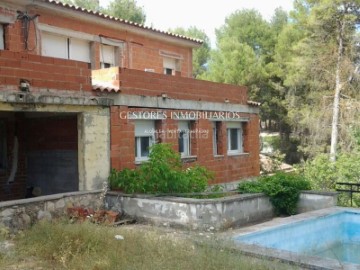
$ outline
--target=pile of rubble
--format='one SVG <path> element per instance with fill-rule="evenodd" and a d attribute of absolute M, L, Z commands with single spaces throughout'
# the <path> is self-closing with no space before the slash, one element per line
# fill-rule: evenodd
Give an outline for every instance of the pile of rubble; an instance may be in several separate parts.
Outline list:
<path fill-rule="evenodd" d="M 94 223 L 101 224 L 112 225 L 116 224 L 119 221 L 121 214 L 118 212 L 107 210 L 95 210 L 90 208 L 78 207 L 70 207 L 68 208 L 67 209 L 67 213 L 71 220 L 77 222 L 82 222 L 86 220 L 87 220 Z"/>

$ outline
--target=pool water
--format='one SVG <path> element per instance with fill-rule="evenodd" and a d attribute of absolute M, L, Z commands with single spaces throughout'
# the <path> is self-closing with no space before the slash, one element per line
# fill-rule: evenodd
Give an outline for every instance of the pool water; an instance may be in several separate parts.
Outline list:
<path fill-rule="evenodd" d="M 288 224 L 244 235 L 235 236 L 235 241 L 240 243 L 253 244 L 269 248 L 294 252 L 301 254 L 316 256 L 335 259 L 343 262 L 360 264 L 360 211 L 342 211 L 337 213 Z"/>

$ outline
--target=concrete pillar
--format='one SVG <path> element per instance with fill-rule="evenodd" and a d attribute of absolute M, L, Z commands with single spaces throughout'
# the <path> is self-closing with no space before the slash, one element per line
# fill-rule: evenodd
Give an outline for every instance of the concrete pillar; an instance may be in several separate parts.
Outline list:
<path fill-rule="evenodd" d="M 78 143 L 79 173 L 79 190 L 81 191 L 98 189 L 102 188 L 103 182 L 108 180 L 108 178 L 110 171 L 110 115 L 109 108 L 99 109 L 87 112 L 82 112 L 78 114 Z"/>

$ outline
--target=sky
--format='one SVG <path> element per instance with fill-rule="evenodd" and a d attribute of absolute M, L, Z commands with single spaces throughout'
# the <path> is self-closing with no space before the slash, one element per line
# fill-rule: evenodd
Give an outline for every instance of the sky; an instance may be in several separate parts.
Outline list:
<path fill-rule="evenodd" d="M 225 22 L 225 18 L 236 10 L 247 9 L 255 9 L 259 11 L 265 20 L 270 20 L 274 12 L 277 7 L 282 7 L 284 10 L 289 11 L 293 8 L 293 0 L 208 0 L 136 0 L 138 6 L 143 7 L 146 15 L 146 21 L 145 25 L 151 26 L 157 29 L 166 31 L 170 28 L 182 27 L 186 29 L 192 26 L 204 31 L 210 39 L 213 47 L 216 39 L 215 30 L 221 27 Z M 100 0 L 100 5 L 105 6 L 108 4 L 109 0 Z"/>

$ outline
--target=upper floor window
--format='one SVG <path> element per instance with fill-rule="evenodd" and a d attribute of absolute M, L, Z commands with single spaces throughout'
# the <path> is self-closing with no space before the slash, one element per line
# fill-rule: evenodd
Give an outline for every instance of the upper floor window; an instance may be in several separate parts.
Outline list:
<path fill-rule="evenodd" d="M 115 47 L 113 46 L 101 44 L 100 47 L 100 64 L 101 68 L 107 68 L 115 66 Z"/>
<path fill-rule="evenodd" d="M 242 123 L 240 122 L 230 122 L 228 123 L 227 124 L 227 139 L 228 145 L 227 150 L 228 148 L 228 154 L 235 154 L 242 153 L 243 151 L 243 136 Z"/>
<path fill-rule="evenodd" d="M 42 55 L 52 57 L 58 58 L 75 60 L 90 63 L 90 42 L 85 40 L 74 38 L 43 32 L 42 35 L 42 41 L 41 45 L 42 51 Z"/>
<path fill-rule="evenodd" d="M 2 24 L 0 24 L 0 50 L 4 50 L 5 48 L 5 40 L 4 35 L 5 37 L 4 25 Z"/>
<path fill-rule="evenodd" d="M 180 151 L 181 156 L 186 157 L 184 156 L 189 156 L 191 155 L 190 138 L 190 122 L 188 121 L 179 121 L 178 126 L 178 137 L 179 153 Z"/>
<path fill-rule="evenodd" d="M 178 71 L 179 71 L 179 60 L 174 58 L 165 57 L 163 60 L 163 64 L 164 74 L 169 75 L 175 75 L 175 72 Z"/>
<path fill-rule="evenodd" d="M 154 138 L 154 134 L 155 122 L 151 120 L 136 120 L 135 123 L 135 161 L 140 162 L 148 159 L 149 154 L 151 145 L 153 145 L 155 141 Z"/>

